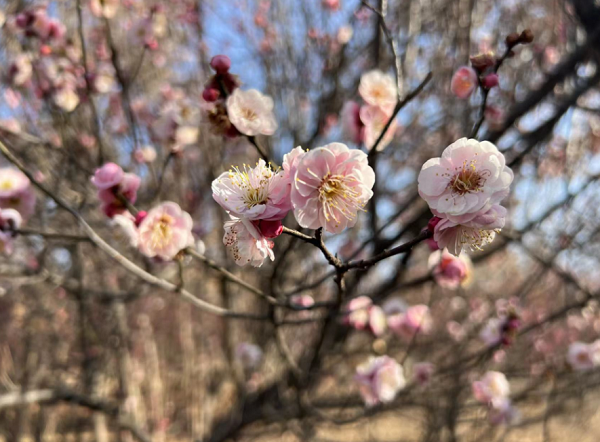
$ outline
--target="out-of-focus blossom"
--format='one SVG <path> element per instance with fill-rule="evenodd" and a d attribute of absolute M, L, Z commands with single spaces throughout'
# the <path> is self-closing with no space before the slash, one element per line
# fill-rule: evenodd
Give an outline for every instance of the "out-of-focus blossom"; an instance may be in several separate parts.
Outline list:
<path fill-rule="evenodd" d="M 321 227 L 332 233 L 339 233 L 348 227 L 354 226 L 357 218 L 357 212 L 361 210 L 372 196 L 372 190 L 375 180 L 374 170 L 368 165 L 367 155 L 363 152 L 358 150 L 351 150 L 345 145 L 341 143 L 332 143 L 323 147 L 319 147 L 306 153 L 298 165 L 292 189 L 291 196 L 295 217 L 302 227 L 314 229 Z"/>
<path fill-rule="evenodd" d="M 507 402 L 510 392 L 510 386 L 506 377 L 503 373 L 495 371 L 487 371 L 480 380 L 473 382 L 472 386 L 473 394 L 476 400 L 484 404 L 494 407 L 500 407 Z"/>
<path fill-rule="evenodd" d="M 240 267 L 249 264 L 255 267 L 260 267 L 267 257 L 273 261 L 274 257 L 272 249 L 275 244 L 263 235 L 253 222 L 246 219 L 239 219 L 232 216 L 231 220 L 224 223 L 225 234 L 223 238 L 223 242 L 231 254 L 234 260 Z"/>
<path fill-rule="evenodd" d="M 353 30 L 351 26 L 343 26 L 339 28 L 337 35 L 337 42 L 342 45 L 344 45 L 348 43 L 352 38 L 353 34 Z"/>
<path fill-rule="evenodd" d="M 194 245 L 194 239 L 192 233 L 193 222 L 191 216 L 186 212 L 181 209 L 179 205 L 173 202 L 163 202 L 149 211 L 147 215 L 139 225 L 139 250 L 145 255 L 150 258 L 157 257 L 166 261 L 172 260 L 182 249 Z"/>
<path fill-rule="evenodd" d="M 263 359 L 263 352 L 261 348 L 257 345 L 246 342 L 239 344 L 236 349 L 236 356 L 244 368 L 244 369 L 249 371 L 253 371 L 259 368 L 261 363 Z"/>
<path fill-rule="evenodd" d="M 151 163 L 155 161 L 157 154 L 155 149 L 151 146 L 146 146 L 140 149 L 139 149 L 134 152 L 134 156 L 135 160 L 139 163 Z"/>
<path fill-rule="evenodd" d="M 0 168 L 0 209 L 13 209 L 17 211 L 25 223 L 35 210 L 35 204 L 36 198 L 29 179 L 21 171 L 11 168 Z"/>
<path fill-rule="evenodd" d="M 115 17 L 116 14 L 119 8 L 120 0 L 90 0 L 90 8 L 93 14 L 98 17 L 103 17 L 109 19 Z"/>
<path fill-rule="evenodd" d="M 397 86 L 393 77 L 379 70 L 372 70 L 362 75 L 359 85 L 358 91 L 360 95 L 367 104 L 374 106 L 379 106 L 385 109 L 393 108 L 397 101 Z"/>
<path fill-rule="evenodd" d="M 475 216 L 472 220 L 463 224 L 458 224 L 447 219 L 442 219 L 434 228 L 434 239 L 440 248 L 447 248 L 450 253 L 458 257 L 463 249 L 472 250 L 480 250 L 485 246 L 493 241 L 497 232 L 504 227 L 505 222 L 506 210 L 503 206 L 493 205 L 490 209 Z"/>
<path fill-rule="evenodd" d="M 378 337 L 384 334 L 387 328 L 387 319 L 385 314 L 381 307 L 375 305 L 370 307 L 369 312 L 369 327 L 371 331 L 374 335 Z"/>
<path fill-rule="evenodd" d="M 76 108 L 80 101 L 79 96 L 73 88 L 69 87 L 63 87 L 56 91 L 53 96 L 54 102 L 57 106 L 64 110 L 68 112 L 72 112 Z"/>
<path fill-rule="evenodd" d="M 468 285 L 472 276 L 473 269 L 471 260 L 468 255 L 462 254 L 457 257 L 451 254 L 445 249 L 443 251 L 439 250 L 431 253 L 428 261 L 429 267 L 432 271 L 434 279 L 439 286 L 447 289 L 454 290 L 461 286 Z"/>
<path fill-rule="evenodd" d="M 118 165 L 114 163 L 106 163 L 95 171 L 94 175 L 91 179 L 91 181 L 94 185 L 94 186 L 100 190 L 108 189 L 118 185 L 123 179 L 124 175 L 122 168 Z"/>
<path fill-rule="evenodd" d="M 308 295 L 294 295 L 290 297 L 290 305 L 291 305 L 297 308 L 309 308 L 313 306 L 315 302 L 312 296 Z"/>
<path fill-rule="evenodd" d="M 360 110 L 360 118 L 364 126 L 364 143 L 368 150 L 371 150 L 382 132 L 391 115 L 386 109 L 379 106 L 363 106 Z M 377 151 L 382 151 L 393 140 L 398 124 L 396 119 L 394 118 L 381 141 L 377 147 Z"/>
<path fill-rule="evenodd" d="M 348 101 L 343 106 L 340 117 L 341 121 L 342 135 L 344 139 L 356 144 L 360 144 L 364 139 L 364 126 L 360 116 L 360 105 L 353 101 Z"/>
<path fill-rule="evenodd" d="M 212 182 L 213 199 L 231 215 L 236 217 L 251 220 L 282 220 L 291 209 L 289 197 L 289 190 L 285 180 L 284 175 L 281 171 L 275 172 L 261 158 L 253 169 L 246 165 L 241 169 L 236 168 L 222 174 Z"/>
<path fill-rule="evenodd" d="M 21 133 L 21 126 L 18 120 L 14 118 L 7 118 L 9 119 L 4 119 L 0 120 L 0 130 L 8 133 L 15 134 L 15 135 Z"/>
<path fill-rule="evenodd" d="M 19 212 L 10 208 L 0 208 L 0 254 L 7 255 L 13 254 L 14 245 L 15 230 L 18 230 L 21 226 L 23 221 Z"/>
<path fill-rule="evenodd" d="M 425 385 L 429 383 L 433 375 L 435 367 L 432 363 L 426 362 L 416 363 L 413 367 L 413 377 L 415 381 L 421 385 Z"/>
<path fill-rule="evenodd" d="M 14 60 L 10 67 L 9 73 L 13 86 L 22 86 L 31 79 L 32 74 L 33 70 L 30 58 L 27 54 L 20 54 Z"/>
<path fill-rule="evenodd" d="M 567 356 L 567 361 L 573 370 L 580 371 L 585 371 L 590 370 L 600 365 L 600 341 L 595 341 L 594 343 L 588 344 L 581 342 L 574 342 L 569 346 Z"/>
<path fill-rule="evenodd" d="M 459 98 L 464 99 L 468 98 L 476 88 L 478 83 L 478 79 L 476 71 L 470 67 L 464 66 L 455 71 L 451 81 L 451 90 L 453 94 Z"/>
<path fill-rule="evenodd" d="M 253 89 L 243 91 L 237 88 L 227 99 L 227 113 L 232 124 L 244 135 L 253 136 L 261 134 L 266 135 L 273 135 L 278 127 L 273 110 L 274 104 L 271 97 L 264 95 L 257 90 Z"/>
<path fill-rule="evenodd" d="M 481 331 L 479 335 L 486 345 L 490 346 L 497 345 L 501 342 L 502 336 L 502 330 L 503 320 L 500 318 L 490 318 L 486 324 Z"/>
<path fill-rule="evenodd" d="M 322 0 L 322 4 L 324 8 L 329 10 L 332 11 L 336 11 L 340 9 L 340 0 Z"/>
<path fill-rule="evenodd" d="M 139 234 L 138 229 L 136 225 L 135 218 L 132 214 L 128 212 L 124 212 L 123 214 L 118 214 L 113 217 L 111 222 L 113 226 L 117 228 L 121 236 L 124 240 L 128 242 L 131 247 L 137 248 L 139 244 Z"/>
<path fill-rule="evenodd" d="M 371 299 L 366 296 L 361 296 L 351 300 L 348 304 L 346 309 L 347 313 L 345 317 L 345 322 L 349 325 L 356 329 L 361 330 L 365 329 L 369 323 L 369 310 L 373 304 Z"/>
<path fill-rule="evenodd" d="M 382 356 L 374 358 L 373 357 L 357 367 L 356 372 L 355 379 L 358 384 L 361 395 L 367 406 L 374 406 L 381 403 L 388 403 L 393 401 L 399 391 L 405 387 L 406 383 L 402 366 L 393 359 L 387 356 Z"/>
<path fill-rule="evenodd" d="M 409 307 L 404 313 L 399 313 L 388 316 L 388 325 L 391 330 L 398 335 L 410 339 L 417 333 L 422 333 L 427 334 L 431 331 L 433 324 L 433 320 L 428 306 L 422 304 Z"/>
<path fill-rule="evenodd" d="M 421 196 L 428 204 L 431 209 L 446 216 L 453 222 L 460 223 L 471 221 L 479 211 L 499 202 L 508 195 L 510 185 L 513 180 L 513 172 L 505 163 L 504 155 L 497 148 L 494 144 L 486 141 L 480 142 L 474 139 L 461 138 L 446 148 L 443 152 L 441 158 L 432 158 L 423 165 L 418 177 L 418 189 Z"/>

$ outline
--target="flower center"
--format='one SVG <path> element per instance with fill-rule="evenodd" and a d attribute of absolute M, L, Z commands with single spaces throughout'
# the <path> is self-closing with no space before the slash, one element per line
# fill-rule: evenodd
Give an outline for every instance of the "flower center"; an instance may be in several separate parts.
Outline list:
<path fill-rule="evenodd" d="M 13 188 L 13 186 L 12 181 L 8 180 L 4 180 L 0 182 L 0 190 L 9 190 Z"/>
<path fill-rule="evenodd" d="M 233 185 L 242 191 L 242 199 L 246 207 L 250 209 L 258 205 L 266 204 L 268 202 L 269 190 L 269 185 L 270 181 L 273 176 L 273 172 L 268 165 L 260 170 L 253 170 L 244 164 L 242 170 L 236 167 L 228 173 Z"/>
<path fill-rule="evenodd" d="M 363 210 L 364 203 L 360 199 L 361 193 L 349 185 L 357 180 L 354 178 L 328 173 L 322 180 L 319 189 L 319 201 L 322 205 L 325 218 L 328 222 L 331 218 L 340 223 L 336 211 L 350 221 L 354 218 L 357 210 Z"/>
<path fill-rule="evenodd" d="M 173 217 L 166 214 L 163 214 L 160 218 L 155 224 L 152 228 L 151 241 L 153 246 L 158 248 L 163 247 L 169 243 L 173 235 L 173 230 L 170 228 L 174 221 Z"/>
<path fill-rule="evenodd" d="M 462 167 L 451 179 L 447 187 L 455 194 L 463 195 L 469 193 L 473 193 L 480 192 L 482 189 L 490 172 L 486 170 L 478 171 L 476 167 L 476 160 L 472 160 L 468 163 L 466 159 L 463 163 Z"/>
<path fill-rule="evenodd" d="M 258 118 L 258 114 L 253 110 L 249 108 L 242 108 L 241 110 L 241 114 L 243 118 L 250 121 L 254 121 Z"/>
<path fill-rule="evenodd" d="M 457 240 L 460 246 L 467 246 L 472 251 L 481 251 L 484 246 L 493 242 L 496 234 L 500 233 L 500 229 L 489 230 L 468 228 L 469 227 L 463 227 L 457 236 Z"/>

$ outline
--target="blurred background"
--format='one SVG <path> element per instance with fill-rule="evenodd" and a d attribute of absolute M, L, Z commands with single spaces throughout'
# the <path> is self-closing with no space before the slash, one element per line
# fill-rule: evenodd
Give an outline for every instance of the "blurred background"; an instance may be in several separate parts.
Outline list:
<path fill-rule="evenodd" d="M 179 295 L 142 281 L 91 243 L 73 216 L 47 195 L 36 190 L 36 208 L 10 254 L 0 256 L 0 441 L 361 441 L 598 441 L 599 370 L 578 370 L 566 360 L 570 343 L 600 338 L 600 222 L 600 95 L 599 91 L 600 5 L 592 0 L 367 0 L 233 0 L 67 0 L 1 1 L 0 139 L 37 179 L 79 213 L 106 242 L 154 276 L 177 283 L 180 277 L 193 295 L 214 305 L 259 318 L 215 316 Z M 325 238 L 327 246 L 342 259 L 366 258 L 416 237 L 432 216 L 417 192 L 417 175 L 423 163 L 457 139 L 470 136 L 495 142 L 516 176 L 505 204 L 509 212 L 506 227 L 483 252 L 472 253 L 458 284 L 446 284 L 436 273 L 436 258 L 426 243 L 367 269 L 348 273 L 344 303 L 335 309 L 336 287 L 330 266 L 317 248 L 284 234 L 275 241 L 275 259 L 258 269 L 236 266 L 221 242 L 226 214 L 213 200 L 209 184 L 225 170 L 260 158 L 246 137 L 228 138 L 215 132 L 203 91 L 212 74 L 208 62 L 216 54 L 227 54 L 243 89 L 255 88 L 273 97 L 279 127 L 274 136 L 257 138 L 275 165 L 296 145 L 308 150 L 337 140 L 362 150 L 343 130 L 342 107 L 357 96 L 360 76 L 373 68 L 398 75 L 402 98 L 421 87 L 400 111 L 390 143 L 369 161 L 377 175 L 374 198 L 353 229 Z M 136 208 L 147 210 L 160 201 L 174 201 L 191 214 L 205 260 L 185 260 L 183 266 L 144 259 L 104 215 L 90 179 L 96 168 L 110 160 L 142 178 Z M 427 305 L 431 313 L 431 326 L 410 337 L 355 329 L 344 322 L 347 300 L 367 295 L 388 314 L 401 306 Z M 531 30 L 534 42 L 517 46 L 498 71 L 499 85 L 491 90 L 483 106 L 481 90 L 462 100 L 449 89 L 453 73 L 480 53 L 504 54 L 508 34 Z M 354 379 L 356 367 L 370 356 L 385 354 L 402 363 L 408 386 L 386 406 L 365 407 Z M 474 400 L 470 384 L 489 369 L 506 373 L 520 418 L 494 426 L 485 408 Z M 235 283 L 214 267 L 226 269 L 278 302 L 274 303 Z M 498 340 L 498 323 L 509 314 L 518 318 L 518 329 Z M 299 294 L 316 303 L 309 309 L 289 307 Z M 298 228 L 291 214 L 283 224 Z"/>

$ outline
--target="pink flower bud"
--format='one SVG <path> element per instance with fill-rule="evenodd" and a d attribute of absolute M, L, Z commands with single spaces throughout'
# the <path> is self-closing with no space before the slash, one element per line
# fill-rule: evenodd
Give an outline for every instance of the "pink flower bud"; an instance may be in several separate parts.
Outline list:
<path fill-rule="evenodd" d="M 114 163 L 106 163 L 100 168 L 95 171 L 94 177 L 91 178 L 92 183 L 100 190 L 108 189 L 117 185 L 121 182 L 124 176 L 124 172 L 120 166 Z"/>
<path fill-rule="evenodd" d="M 219 74 L 224 74 L 228 72 L 231 66 L 231 60 L 225 55 L 218 55 L 213 57 L 209 65 Z"/>
<path fill-rule="evenodd" d="M 427 228 L 429 231 L 433 233 L 436 225 L 441 221 L 441 218 L 435 216 L 433 217 L 432 217 L 428 223 Z"/>
<path fill-rule="evenodd" d="M 219 92 L 218 90 L 213 88 L 209 87 L 205 88 L 202 94 L 203 99 L 207 102 L 215 102 L 219 97 Z"/>
<path fill-rule="evenodd" d="M 283 231 L 283 226 L 281 220 L 271 221 L 259 220 L 259 228 L 263 236 L 270 239 L 278 237 Z"/>
<path fill-rule="evenodd" d="M 490 89 L 498 85 L 499 81 L 499 79 L 498 75 L 494 73 L 495 74 L 489 74 L 483 78 L 482 83 L 483 87 L 487 88 L 485 89 Z"/>
<path fill-rule="evenodd" d="M 470 67 L 464 66 L 456 71 L 452 78 L 451 83 L 451 90 L 453 94 L 462 99 L 466 99 L 472 94 L 476 87 L 478 82 L 477 75 L 476 71 Z"/>
<path fill-rule="evenodd" d="M 140 211 L 136 214 L 135 219 L 135 225 L 139 227 L 140 223 L 144 220 L 147 215 L 147 211 Z"/>

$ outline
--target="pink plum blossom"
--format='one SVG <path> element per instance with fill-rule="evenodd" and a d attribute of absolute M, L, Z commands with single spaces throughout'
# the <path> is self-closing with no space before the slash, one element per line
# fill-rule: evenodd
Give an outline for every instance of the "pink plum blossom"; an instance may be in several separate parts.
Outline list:
<path fill-rule="evenodd" d="M 356 144 L 362 143 L 364 136 L 364 125 L 360 117 L 360 105 L 353 101 L 349 101 L 344 104 L 340 115 L 342 134 L 344 139 Z"/>
<path fill-rule="evenodd" d="M 505 223 L 506 209 L 498 205 L 494 205 L 487 211 L 475 214 L 475 217 L 471 220 L 462 224 L 455 223 L 448 219 L 443 219 L 435 225 L 433 238 L 440 248 L 447 248 L 450 253 L 458 257 L 464 249 L 473 250 L 481 250 L 484 246 L 493 242 L 496 234 L 503 228 Z"/>
<path fill-rule="evenodd" d="M 341 143 L 332 143 L 322 147 L 317 148 L 306 153 L 301 160 L 297 169 L 292 187 L 291 198 L 296 219 L 302 227 L 314 229 L 322 227 L 329 232 L 339 233 L 348 227 L 355 226 L 358 211 L 362 210 L 373 194 L 372 190 L 375 180 L 375 174 L 373 170 L 368 164 L 367 156 L 364 152 L 357 150 L 351 150 L 345 145 Z"/>
<path fill-rule="evenodd" d="M 289 301 L 292 306 L 303 309 L 312 307 L 315 303 L 315 302 L 313 297 L 309 295 L 295 295 L 291 296 Z"/>
<path fill-rule="evenodd" d="M 156 150 L 151 146 L 146 146 L 140 149 L 139 149 L 134 152 L 134 156 L 135 160 L 139 163 L 150 163 L 154 162 L 157 156 Z"/>
<path fill-rule="evenodd" d="M 454 95 L 461 99 L 467 99 L 474 91 L 478 84 L 478 77 L 476 71 L 470 67 L 464 66 L 455 71 L 451 81 L 451 90 Z"/>
<path fill-rule="evenodd" d="M 98 196 L 103 204 L 101 208 L 107 217 L 111 218 L 117 214 L 125 212 L 127 208 L 125 202 L 121 200 L 123 198 L 130 203 L 135 203 L 137 196 L 137 192 L 141 184 L 141 180 L 137 175 L 130 173 L 124 173 L 119 183 L 108 188 L 99 190 Z M 102 182 L 99 177 L 98 181 L 105 187 L 115 179 L 107 172 L 107 181 Z M 119 176 L 121 175 L 117 172 Z"/>
<path fill-rule="evenodd" d="M 149 211 L 147 215 L 142 221 L 139 226 L 139 251 L 149 258 L 157 257 L 166 261 L 172 260 L 182 249 L 194 245 L 194 239 L 192 233 L 193 222 L 191 216 L 186 212 L 181 209 L 179 205 L 173 202 L 163 202 Z"/>
<path fill-rule="evenodd" d="M 16 234 L 13 232 L 21 227 L 23 221 L 21 216 L 18 211 L 9 208 L 7 209 L 2 208 L 0 211 L 0 254 L 8 255 L 12 254 L 14 247 L 13 241 Z"/>
<path fill-rule="evenodd" d="M 481 403 L 489 405 L 496 408 L 502 406 L 508 399 L 510 392 L 510 386 L 504 374 L 496 371 L 487 371 L 480 380 L 473 382 L 472 388 L 475 399 Z"/>
<path fill-rule="evenodd" d="M 379 70 L 372 70 L 362 75 L 359 85 L 358 92 L 363 99 L 368 105 L 377 106 L 388 109 L 393 108 L 397 101 L 397 86 L 393 77 Z"/>
<path fill-rule="evenodd" d="M 249 264 L 255 267 L 260 267 L 267 257 L 273 261 L 274 257 L 272 249 L 275 244 L 263 235 L 253 222 L 246 219 L 239 219 L 232 216 L 230 221 L 224 223 L 225 234 L 223 238 L 223 242 L 231 254 L 234 260 L 240 267 Z"/>
<path fill-rule="evenodd" d="M 371 150 L 381 134 L 391 116 L 390 112 L 386 111 L 386 109 L 379 106 L 363 106 L 360 110 L 360 118 L 364 126 L 364 143 L 368 150 Z M 394 117 L 387 131 L 381 141 L 377 146 L 377 151 L 382 151 L 394 138 L 398 124 L 396 119 Z"/>
<path fill-rule="evenodd" d="M 252 89 L 245 91 L 236 88 L 231 95 L 226 99 L 227 111 L 230 121 L 238 131 L 245 135 L 252 136 L 261 134 L 266 135 L 273 135 L 278 127 L 273 111 L 274 105 L 272 98 L 261 93 L 258 90 Z"/>
<path fill-rule="evenodd" d="M 372 357 L 356 368 L 356 372 L 355 379 L 358 384 L 360 393 L 366 405 L 370 407 L 382 403 L 389 403 L 394 400 L 398 392 L 405 387 L 406 383 L 402 366 L 393 359 L 387 356 L 381 356 L 376 358 Z"/>
<path fill-rule="evenodd" d="M 100 190 L 108 189 L 116 186 L 123 180 L 124 174 L 122 168 L 118 165 L 110 162 L 105 164 L 101 167 L 96 170 L 93 177 L 91 178 L 91 182 Z"/>
<path fill-rule="evenodd" d="M 453 222 L 462 223 L 469 221 L 480 211 L 498 203 L 507 196 L 514 176 L 512 170 L 506 165 L 504 156 L 494 144 L 486 141 L 480 142 L 474 139 L 461 138 L 446 148 L 443 152 L 441 158 L 434 158 L 429 160 L 424 164 L 418 177 L 418 189 L 419 193 L 436 215 L 443 214 Z"/>
<path fill-rule="evenodd" d="M 0 208 L 5 209 L 14 209 L 20 214 L 24 222 L 32 215 L 35 209 L 36 198 L 29 179 L 19 170 L 11 168 L 0 168 Z"/>
<path fill-rule="evenodd" d="M 373 304 L 371 299 L 366 296 L 361 296 L 351 300 L 347 306 L 347 313 L 345 317 L 345 322 L 349 325 L 356 329 L 361 330 L 365 329 L 369 322 L 369 310 Z"/>
<path fill-rule="evenodd" d="M 433 275 L 434 280 L 439 286 L 447 289 L 454 290 L 461 286 L 467 285 L 470 281 L 470 278 L 473 270 L 471 260 L 468 255 L 462 254 L 457 257 L 451 254 L 445 249 L 431 253 L 428 263 Z"/>
<path fill-rule="evenodd" d="M 212 182 L 213 199 L 231 215 L 237 218 L 244 218 L 248 220 L 282 220 L 291 209 L 291 204 L 289 198 L 289 190 L 282 171 L 275 172 L 261 158 L 253 169 L 246 165 L 241 169 L 235 168 L 223 173 Z"/>
<path fill-rule="evenodd" d="M 479 334 L 479 337 L 483 340 L 486 345 L 490 346 L 497 345 L 501 342 L 502 336 L 502 330 L 503 320 L 500 318 L 490 318 Z"/>
<path fill-rule="evenodd" d="M 283 156 L 283 161 L 282 168 L 284 172 L 284 178 L 289 184 L 291 186 L 296 174 L 297 169 L 298 165 L 306 152 L 301 146 L 298 146 Z"/>
<path fill-rule="evenodd" d="M 417 333 L 421 333 L 428 334 L 431 330 L 433 326 L 433 320 L 428 306 L 422 304 L 409 307 L 406 312 L 398 313 L 388 316 L 388 325 L 391 330 L 398 335 L 407 338 L 411 338 Z"/>
<path fill-rule="evenodd" d="M 600 365 L 600 341 L 596 341 L 596 342 L 589 344 L 581 342 L 574 342 L 569 345 L 567 356 L 567 361 L 573 370 L 580 371 L 586 371 L 594 368 Z"/>

